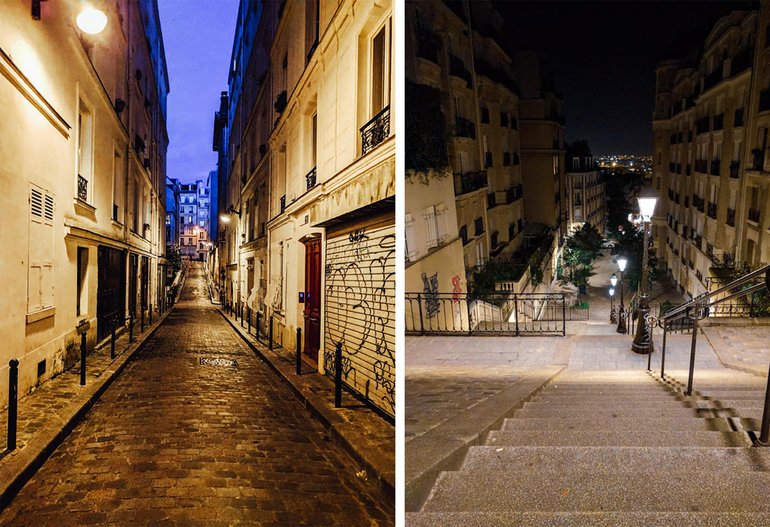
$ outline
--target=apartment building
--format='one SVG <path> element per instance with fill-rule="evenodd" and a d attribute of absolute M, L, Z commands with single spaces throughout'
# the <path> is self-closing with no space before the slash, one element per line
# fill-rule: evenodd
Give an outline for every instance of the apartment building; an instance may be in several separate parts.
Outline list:
<path fill-rule="evenodd" d="M 208 184 L 200 179 L 193 183 L 185 184 L 179 184 L 179 244 L 181 253 L 184 258 L 192 259 L 205 260 L 209 250 L 209 212 L 210 198 Z"/>
<path fill-rule="evenodd" d="M 89 349 L 107 338 L 114 323 L 120 327 L 128 316 L 138 318 L 161 304 L 165 259 L 166 99 L 169 87 L 157 5 L 154 0 L 120 0 L 99 5 L 96 27 L 81 28 L 76 21 L 84 6 L 76 2 L 4 2 L 0 8 L 0 138 L 0 180 L 3 184 L 7 240 L 23 258 L 0 258 L 0 274 L 6 278 L 7 290 L 2 299 L 4 315 L 0 328 L 6 344 L 0 352 L 0 406 L 6 401 L 8 360 L 19 359 L 19 388 L 23 393 L 73 364 L 78 356 L 78 323 L 83 320 L 90 322 L 87 338 Z"/>
<path fill-rule="evenodd" d="M 605 233 L 605 217 L 606 213 L 604 184 L 600 176 L 598 166 L 594 159 L 589 146 L 586 141 L 577 141 L 566 146 L 565 169 L 565 208 L 567 224 L 567 232 L 571 233 L 576 229 L 580 229 L 586 222 L 595 227 L 600 234 Z"/>
<path fill-rule="evenodd" d="M 702 46 L 703 52 L 688 58 L 667 60 L 659 64 L 656 73 L 656 103 L 653 124 L 654 140 L 653 185 L 661 194 L 653 229 L 661 265 L 676 283 L 680 291 L 691 298 L 707 291 L 711 282 L 718 281 L 736 261 L 754 266 L 770 261 L 767 226 L 768 195 L 765 175 L 770 168 L 765 162 L 770 111 L 765 70 L 770 59 L 767 46 L 768 3 L 763 2 L 760 11 L 734 11 L 717 21 Z"/>
<path fill-rule="evenodd" d="M 395 395 L 395 138 L 391 124 L 394 117 L 393 18 L 391 2 L 345 0 L 341 2 L 307 1 L 267 2 L 244 0 L 241 4 L 233 52 L 226 112 L 220 107 L 215 124 L 215 147 L 222 153 L 218 170 L 220 196 L 219 275 L 227 300 L 263 314 L 262 321 L 273 320 L 275 339 L 286 348 L 294 351 L 296 330 L 303 330 L 303 358 L 322 373 L 332 374 L 335 347 L 343 345 L 343 378 L 349 388 L 388 415 L 394 415 Z"/>

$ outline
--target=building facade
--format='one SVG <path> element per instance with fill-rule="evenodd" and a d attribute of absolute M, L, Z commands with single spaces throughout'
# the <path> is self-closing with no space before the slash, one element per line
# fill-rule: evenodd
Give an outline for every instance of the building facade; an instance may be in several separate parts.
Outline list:
<path fill-rule="evenodd" d="M 579 141 L 567 146 L 566 151 L 564 181 L 565 179 L 565 194 L 566 225 L 568 234 L 588 223 L 594 227 L 601 234 L 605 233 L 606 202 L 604 184 L 600 175 L 598 166 L 587 144 L 583 141 Z"/>
<path fill-rule="evenodd" d="M 180 204 L 181 184 L 178 180 L 167 178 L 166 185 L 166 247 L 167 253 L 170 248 L 174 246 L 178 246 L 180 242 L 179 238 L 180 228 Z"/>
<path fill-rule="evenodd" d="M 0 332 L 7 342 L 0 354 L 0 406 L 7 400 L 7 361 L 19 358 L 19 388 L 23 393 L 73 364 L 78 356 L 79 337 L 75 328 L 81 319 L 90 322 L 87 338 L 89 348 L 106 339 L 113 324 L 122 325 L 125 318 L 142 316 L 162 303 L 162 279 L 165 262 L 166 130 L 166 98 L 169 88 L 157 6 L 155 0 L 121 0 L 101 5 L 108 21 L 104 30 L 94 36 L 79 31 L 75 22 L 81 5 L 68 2 L 42 2 L 38 13 L 26 2 L 4 2 L 0 8 L 0 156 L 0 180 L 4 185 L 4 206 L 8 220 L 5 231 L 13 237 L 8 242 L 21 257 L 0 259 L 0 273 L 8 280 Z"/>
<path fill-rule="evenodd" d="M 219 278 L 227 301 L 263 313 L 262 321 L 273 319 L 275 339 L 288 349 L 294 350 L 296 329 L 303 330 L 303 358 L 322 373 L 332 374 L 334 350 L 339 343 L 343 351 L 343 379 L 350 389 L 391 417 L 395 409 L 395 229 L 395 137 L 391 125 L 394 110 L 393 19 L 391 2 L 345 0 L 341 2 L 309 1 L 267 2 L 245 0 L 241 3 L 232 58 L 226 122 L 220 109 L 214 137 L 228 170 L 225 176 L 219 164 L 220 191 Z"/>
<path fill-rule="evenodd" d="M 765 162 L 770 124 L 770 101 L 765 72 L 770 61 L 769 39 L 766 30 L 769 20 L 767 2 L 762 2 L 759 11 L 735 11 L 717 21 L 703 45 L 703 51 L 688 58 L 661 62 L 656 73 L 656 105 L 653 123 L 654 139 L 653 182 L 660 195 L 654 231 L 661 264 L 683 294 L 692 297 L 707 291 L 711 283 L 719 282 L 738 263 L 754 267 L 770 262 L 770 243 L 768 239 L 768 189 L 766 179 L 770 164 Z"/>

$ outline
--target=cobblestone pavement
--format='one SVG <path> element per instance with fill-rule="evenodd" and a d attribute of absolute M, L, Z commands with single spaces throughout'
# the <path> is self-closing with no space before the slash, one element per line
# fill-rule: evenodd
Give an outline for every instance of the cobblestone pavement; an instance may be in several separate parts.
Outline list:
<path fill-rule="evenodd" d="M 377 488 L 355 475 L 360 469 L 336 444 L 329 440 L 321 426 L 306 411 L 291 392 L 242 342 L 207 300 L 201 267 L 193 267 L 177 308 L 151 338 L 137 359 L 131 363 L 86 417 L 14 499 L 0 517 L 1 525 L 187 525 L 393 525 L 395 504 Z M 199 364 L 201 358 L 236 360 L 237 367 Z"/>

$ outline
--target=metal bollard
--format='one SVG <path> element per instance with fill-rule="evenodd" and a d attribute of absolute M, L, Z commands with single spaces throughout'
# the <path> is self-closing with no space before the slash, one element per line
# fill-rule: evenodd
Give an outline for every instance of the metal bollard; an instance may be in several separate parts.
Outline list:
<path fill-rule="evenodd" d="M 257 341 L 259 341 L 260 333 L 260 322 L 261 312 L 257 310 L 256 317 L 256 326 L 255 333 Z"/>
<path fill-rule="evenodd" d="M 302 329 L 298 327 L 296 331 L 296 374 L 301 376 L 301 361 L 302 339 Z"/>
<path fill-rule="evenodd" d="M 80 382 L 80 386 L 85 386 L 86 382 L 86 360 L 87 346 L 86 339 L 87 333 L 82 331 L 81 336 L 81 349 Z"/>
<path fill-rule="evenodd" d="M 113 320 L 113 322 L 111 332 L 111 358 L 114 359 L 116 355 L 115 356 L 116 334 L 116 328 L 117 320 Z"/>
<path fill-rule="evenodd" d="M 251 334 L 251 319 L 252 321 L 251 315 L 252 315 L 250 307 L 247 307 L 247 330 L 248 334 Z"/>
<path fill-rule="evenodd" d="M 133 312 L 130 314 L 129 325 L 129 343 L 132 343 L 133 341 L 134 318 Z"/>
<path fill-rule="evenodd" d="M 241 325 L 242 329 L 244 326 L 244 318 L 243 314 L 244 314 L 243 306 L 242 305 L 240 311 Z"/>
<path fill-rule="evenodd" d="M 666 343 L 667 331 L 668 327 L 664 321 L 663 343 L 662 347 L 661 362 L 661 379 L 665 379 L 665 361 Z"/>
<path fill-rule="evenodd" d="M 269 325 L 269 350 L 271 350 L 272 352 L 273 346 L 273 326 L 274 320 L 272 315 L 271 314 Z"/>
<path fill-rule="evenodd" d="M 9 361 L 9 386 L 8 409 L 7 448 L 8 451 L 14 450 L 16 447 L 18 404 L 18 366 L 19 362 L 16 358 Z"/>
<path fill-rule="evenodd" d="M 341 408 L 342 404 L 341 400 L 342 396 L 342 342 L 338 342 L 336 345 L 335 354 L 335 402 L 335 408 Z"/>

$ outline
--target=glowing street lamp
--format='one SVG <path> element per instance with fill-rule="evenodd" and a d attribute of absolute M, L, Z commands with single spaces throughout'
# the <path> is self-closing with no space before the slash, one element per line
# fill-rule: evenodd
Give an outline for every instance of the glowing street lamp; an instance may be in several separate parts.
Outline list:
<path fill-rule="evenodd" d="M 652 349 L 651 334 L 646 322 L 649 312 L 648 275 L 648 258 L 649 228 L 657 200 L 654 190 L 645 188 L 641 193 L 638 200 L 642 222 L 643 234 L 643 247 L 642 276 L 639 290 L 640 294 L 637 310 L 637 319 L 638 321 L 636 335 L 632 344 L 632 350 L 637 353 L 651 353 Z"/>
<path fill-rule="evenodd" d="M 94 35 L 101 33 L 107 25 L 107 15 L 102 11 L 93 7 L 87 7 L 80 12 L 76 19 L 76 22 L 79 29 L 87 34 Z"/>
<path fill-rule="evenodd" d="M 618 324 L 616 332 L 625 334 L 627 330 L 623 296 L 623 273 L 627 264 L 627 258 L 620 256 L 622 257 L 617 258 L 617 263 L 620 273 L 620 303 L 618 315 Z"/>
<path fill-rule="evenodd" d="M 609 289 L 609 294 L 611 301 L 610 322 L 615 324 L 616 320 L 616 314 L 613 302 L 613 299 L 615 291 L 614 287 L 613 287 Z"/>

